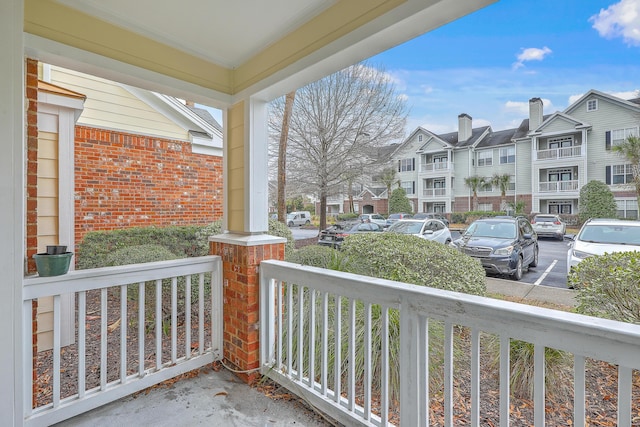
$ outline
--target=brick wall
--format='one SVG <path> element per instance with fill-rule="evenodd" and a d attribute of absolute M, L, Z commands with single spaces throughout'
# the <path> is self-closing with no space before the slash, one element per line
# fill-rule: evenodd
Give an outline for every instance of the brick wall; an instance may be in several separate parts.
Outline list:
<path fill-rule="evenodd" d="M 26 273 L 36 273 L 35 262 L 31 256 L 37 252 L 37 177 L 38 167 L 37 163 L 38 147 L 38 135 L 37 116 L 38 108 L 37 101 L 38 91 L 37 87 L 38 83 L 38 61 L 31 59 L 26 59 L 26 94 L 27 112 L 26 116 L 27 124 L 27 164 L 26 187 L 26 256 L 27 262 L 26 269 Z"/>
<path fill-rule="evenodd" d="M 222 157 L 191 153 L 191 144 L 180 141 L 162 139 L 76 125 L 75 132 L 75 237 L 77 245 L 87 232 L 139 226 L 200 225 L 207 224 L 222 217 Z"/>

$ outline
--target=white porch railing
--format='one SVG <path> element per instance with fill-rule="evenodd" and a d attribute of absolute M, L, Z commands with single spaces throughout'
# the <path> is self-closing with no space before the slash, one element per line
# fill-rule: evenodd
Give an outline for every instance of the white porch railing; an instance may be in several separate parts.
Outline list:
<path fill-rule="evenodd" d="M 276 261 L 263 261 L 260 268 L 261 292 L 261 359 L 262 373 L 302 396 L 318 408 L 346 425 L 390 425 L 392 419 L 408 426 L 428 426 L 434 413 L 440 413 L 443 426 L 459 425 L 458 419 L 472 426 L 488 425 L 485 420 L 487 400 L 493 399 L 495 407 L 490 407 L 491 415 L 500 418 L 491 425 L 508 426 L 512 411 L 526 411 L 513 403 L 510 391 L 510 350 L 514 340 L 526 341 L 534 346 L 533 405 L 526 425 L 545 426 L 546 393 L 545 350 L 551 348 L 568 352 L 573 356 L 573 385 L 573 404 L 570 399 L 562 404 L 574 410 L 571 425 L 584 426 L 590 409 L 585 402 L 592 391 L 586 392 L 585 367 L 596 361 L 617 365 L 618 394 L 602 398 L 617 405 L 617 426 L 632 426 L 633 370 L 640 369 L 640 326 L 519 304 Z M 489 333 L 500 347 L 496 352 L 498 363 L 495 385 L 485 383 L 486 357 L 485 338 Z M 467 337 L 470 349 L 463 363 L 456 361 L 454 341 L 463 335 Z M 442 374 L 442 383 L 434 382 L 431 372 L 436 364 Z M 431 332 L 434 325 L 441 325 L 441 337 L 436 340 Z M 399 385 L 392 382 L 390 372 L 399 369 Z M 392 397 L 394 387 L 399 389 L 399 403 Z M 463 377 L 468 381 L 468 390 L 464 391 L 460 381 Z M 382 350 L 379 359 L 375 350 Z"/>
<path fill-rule="evenodd" d="M 538 150 L 536 152 L 536 160 L 550 160 L 563 158 L 578 157 L 582 156 L 582 145 L 567 147 L 550 149 Z"/>
<path fill-rule="evenodd" d="M 420 172 L 426 173 L 435 172 L 447 171 L 453 169 L 453 163 L 445 161 L 446 162 L 425 162 L 421 163 Z"/>
<path fill-rule="evenodd" d="M 47 426 L 67 419 L 222 358 L 222 271 L 220 258 L 216 255 L 178 260 L 74 271 L 61 276 L 25 278 L 23 282 L 24 360 L 24 426 Z M 32 300 L 53 296 L 53 350 L 38 353 L 33 364 L 32 337 Z M 76 318 L 76 343 L 66 347 L 60 345 L 61 318 L 60 311 L 61 296 L 70 293 L 75 296 Z M 33 385 L 33 369 L 39 377 Z"/>
<path fill-rule="evenodd" d="M 568 180 L 566 181 L 542 182 L 539 183 L 539 192 L 574 192 L 579 190 L 579 180 Z"/>
<path fill-rule="evenodd" d="M 424 189 L 423 190 L 423 197 L 446 197 L 447 195 L 447 189 L 445 188 L 426 188 Z"/>

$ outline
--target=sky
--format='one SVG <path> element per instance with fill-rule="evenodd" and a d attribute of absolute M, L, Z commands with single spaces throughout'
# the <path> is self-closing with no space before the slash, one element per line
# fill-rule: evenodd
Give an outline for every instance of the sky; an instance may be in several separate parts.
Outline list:
<path fill-rule="evenodd" d="M 535 97 L 543 99 L 544 114 L 562 111 L 591 88 L 628 99 L 640 96 L 640 0 L 502 0 L 494 4 L 369 59 L 370 65 L 383 68 L 391 77 L 399 93 L 406 98 L 410 110 L 407 127 L 407 135 L 420 126 L 438 134 L 457 131 L 459 114 L 465 113 L 473 117 L 473 127 L 491 125 L 494 131 L 517 127 L 522 120 L 528 117 L 528 100 Z"/>

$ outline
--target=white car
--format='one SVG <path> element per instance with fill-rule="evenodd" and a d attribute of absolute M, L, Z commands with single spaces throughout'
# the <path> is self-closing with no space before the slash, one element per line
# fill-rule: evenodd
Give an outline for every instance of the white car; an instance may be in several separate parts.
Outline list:
<path fill-rule="evenodd" d="M 439 242 L 445 244 L 450 244 L 452 241 L 450 230 L 448 228 L 442 221 L 434 219 L 422 220 L 404 219 L 394 223 L 388 228 L 388 232 L 393 232 L 398 233 L 415 235 L 425 239 Z"/>
<path fill-rule="evenodd" d="M 579 232 L 572 240 L 567 256 L 567 274 L 569 274 L 572 267 L 576 265 L 584 259 L 594 255 L 602 255 L 606 253 L 633 251 L 640 251 L 640 221 L 636 221 L 612 219 L 589 219 L 582 227 Z"/>
<path fill-rule="evenodd" d="M 362 214 L 359 218 L 361 222 L 368 222 L 375 223 L 379 225 L 383 228 L 387 226 L 387 223 L 385 218 L 379 214 Z"/>
<path fill-rule="evenodd" d="M 557 214 L 536 214 L 531 223 L 532 227 L 539 237 L 555 237 L 555 238 L 563 241 L 566 230 L 566 225 Z"/>

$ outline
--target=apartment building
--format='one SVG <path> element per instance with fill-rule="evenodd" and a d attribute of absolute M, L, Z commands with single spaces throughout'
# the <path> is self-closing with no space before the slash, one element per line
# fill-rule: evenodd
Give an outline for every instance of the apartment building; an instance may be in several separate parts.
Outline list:
<path fill-rule="evenodd" d="M 638 218 L 638 204 L 631 178 L 631 165 L 611 148 L 631 135 L 639 135 L 640 117 L 640 98 L 626 100 L 595 90 L 591 90 L 564 110 L 547 115 L 543 115 L 543 102 L 539 97 L 529 100 L 529 115 L 517 128 L 498 131 L 494 131 L 488 126 L 474 128 L 471 117 L 465 113 L 459 116 L 458 132 L 437 135 L 420 126 L 391 153 L 391 161 L 397 168 L 399 183 L 406 191 L 417 212 L 438 212 L 443 213 L 468 211 L 473 208 L 471 191 L 464 179 L 473 176 L 485 177 L 488 181 L 493 175 L 509 175 L 511 179 L 505 196 L 507 202 L 524 203 L 525 212 L 577 214 L 580 188 L 590 180 L 599 180 L 608 184 L 615 196 L 619 217 Z M 477 189 L 479 209 L 487 211 L 504 209 L 501 191 L 488 183 Z"/>

